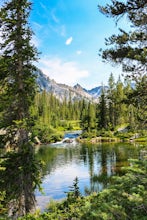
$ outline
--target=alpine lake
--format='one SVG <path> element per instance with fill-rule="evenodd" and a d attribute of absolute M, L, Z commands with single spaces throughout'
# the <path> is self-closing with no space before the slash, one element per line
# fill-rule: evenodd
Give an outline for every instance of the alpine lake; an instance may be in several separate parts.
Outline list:
<path fill-rule="evenodd" d="M 140 151 L 142 147 L 140 144 L 130 143 L 120 142 L 122 143 L 105 143 L 91 144 L 87 143 L 81 144 L 76 142 L 76 136 L 79 135 L 75 132 L 73 133 L 66 133 L 63 141 L 56 143 L 48 145 L 43 145 L 38 149 L 37 156 L 40 160 L 44 162 L 43 171 L 43 176 L 42 183 L 43 193 L 37 189 L 35 192 L 37 202 L 37 206 L 42 210 L 46 208 L 48 203 L 52 200 L 60 200 L 66 197 L 66 192 L 69 192 L 70 188 L 73 184 L 76 177 L 78 178 L 78 184 L 80 191 L 82 195 L 87 195 L 88 193 L 101 191 L 105 188 L 110 184 L 112 180 L 112 176 L 117 175 L 123 175 L 121 168 L 130 165 L 131 161 L 128 159 L 138 159 L 140 156 Z"/>

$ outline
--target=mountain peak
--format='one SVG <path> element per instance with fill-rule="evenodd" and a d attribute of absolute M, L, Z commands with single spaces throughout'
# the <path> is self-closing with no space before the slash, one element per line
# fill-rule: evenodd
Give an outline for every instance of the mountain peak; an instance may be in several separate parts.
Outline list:
<path fill-rule="evenodd" d="M 80 84 L 77 83 L 76 86 L 75 84 L 73 88 L 77 90 L 83 90 L 83 89 Z"/>

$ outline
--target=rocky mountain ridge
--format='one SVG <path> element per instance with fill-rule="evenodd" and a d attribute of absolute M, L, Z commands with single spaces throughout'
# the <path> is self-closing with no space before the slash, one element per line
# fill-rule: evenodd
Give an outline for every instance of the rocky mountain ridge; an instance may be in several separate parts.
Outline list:
<path fill-rule="evenodd" d="M 35 73 L 36 77 L 36 81 L 38 85 L 39 91 L 41 91 L 45 90 L 52 93 L 59 99 L 62 101 L 66 98 L 67 100 L 71 98 L 73 100 L 79 100 L 84 99 L 88 101 L 98 102 L 99 96 L 101 95 L 102 87 L 102 86 L 97 87 L 90 90 L 88 90 L 82 87 L 78 84 L 72 87 L 73 86 L 64 85 L 66 84 L 57 83 L 44 74 L 41 70 L 37 69 L 37 70 Z"/>

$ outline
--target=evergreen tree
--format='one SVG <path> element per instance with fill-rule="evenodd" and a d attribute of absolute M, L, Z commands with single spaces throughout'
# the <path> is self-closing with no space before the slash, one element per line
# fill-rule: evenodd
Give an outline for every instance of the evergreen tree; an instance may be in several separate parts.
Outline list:
<path fill-rule="evenodd" d="M 96 116 L 95 115 L 95 108 L 93 104 L 89 102 L 88 107 L 87 120 L 88 124 L 87 122 L 88 126 L 88 131 L 90 131 L 94 129 L 95 127 Z"/>
<path fill-rule="evenodd" d="M 115 83 L 113 74 L 111 72 L 111 74 L 108 81 L 108 87 L 109 87 L 107 96 L 108 98 L 108 111 L 109 123 L 111 128 L 114 128 L 115 124 L 114 117 L 115 119 L 115 111 L 114 107 L 115 103 L 115 99 L 114 95 L 115 89 Z"/>
<path fill-rule="evenodd" d="M 127 119 L 126 115 L 127 117 L 124 101 L 124 87 L 122 82 L 121 81 L 120 77 L 119 77 L 117 82 L 116 84 L 116 88 L 114 94 L 115 100 L 114 109 L 115 115 L 114 113 L 114 118 L 115 126 L 123 124 Z"/>
<path fill-rule="evenodd" d="M 126 78 L 124 82 L 124 101 L 126 105 L 127 110 L 126 111 L 125 118 L 126 116 L 126 123 L 128 123 L 131 130 L 135 130 L 136 125 L 137 123 L 135 115 L 136 115 L 136 109 L 131 100 L 131 103 L 130 100 L 128 98 L 129 95 L 132 94 L 133 90 L 133 88 L 132 88 L 130 79 Z"/>
<path fill-rule="evenodd" d="M 136 128 L 146 129 L 147 123 L 147 76 L 143 75 L 145 76 L 141 77 L 140 81 L 137 82 L 134 89 L 128 94 L 128 101 L 132 107 L 132 112 L 134 112 L 133 110 L 135 109 L 135 114 L 133 114 L 135 118 L 135 120 L 133 117 L 133 122 L 135 122 L 135 128 L 138 129 Z"/>
<path fill-rule="evenodd" d="M 130 97 L 129 95 L 130 102 L 133 102 L 134 98 L 136 101 L 142 98 L 142 102 L 134 102 L 135 107 L 138 108 L 138 103 L 140 106 L 140 110 L 142 107 L 146 113 L 147 106 L 146 102 L 147 92 L 147 86 L 145 86 L 147 79 L 147 50 L 146 46 L 147 42 L 147 12 L 146 14 L 147 9 L 147 5 L 146 0 L 136 0 L 132 1 L 132 0 L 123 1 L 111 0 L 111 3 L 106 5 L 105 7 L 99 6 L 99 10 L 108 17 L 116 18 L 116 24 L 126 14 L 127 18 L 131 25 L 130 31 L 126 32 L 125 30 L 119 29 L 120 33 L 117 35 L 113 35 L 106 40 L 106 45 L 110 47 L 102 52 L 102 59 L 118 64 L 122 64 L 123 71 L 127 72 L 129 77 L 135 81 L 137 86 L 134 92 Z M 141 125 L 146 126 L 146 114 L 142 114 L 145 116 L 140 118 Z"/>
<path fill-rule="evenodd" d="M 88 110 L 86 101 L 83 99 L 81 113 L 80 118 L 81 122 L 81 126 L 82 130 L 87 131 L 88 129 L 87 112 Z"/>
<path fill-rule="evenodd" d="M 97 114 L 98 116 L 98 129 L 106 129 L 108 125 L 108 121 L 107 116 L 108 116 L 107 111 L 107 104 L 106 93 L 104 89 L 104 87 L 102 87 L 102 91 L 99 102 L 98 107 L 99 111 L 98 109 L 99 113 Z"/>
<path fill-rule="evenodd" d="M 79 182 L 78 177 L 76 177 L 73 182 L 73 185 L 69 187 L 70 189 L 69 193 L 68 191 L 67 194 L 67 200 L 69 204 L 74 202 L 80 197 L 81 197 L 80 189 L 78 185 Z"/>
<path fill-rule="evenodd" d="M 33 72 L 36 69 L 32 63 L 36 60 L 37 54 L 36 49 L 31 45 L 30 41 L 32 36 L 32 32 L 28 23 L 28 19 L 31 8 L 31 3 L 26 0 L 12 0 L 10 1 L 5 1 L 0 10 L 1 29 L 0 27 L 2 42 L 0 46 L 2 53 L 0 61 L 0 84 L 3 85 L 4 90 L 0 96 L 4 106 L 2 114 L 2 119 L 0 126 L 6 130 L 5 143 L 9 144 L 11 151 L 5 154 L 1 164 L 4 168 L 1 173 L 0 182 L 1 191 L 5 191 L 5 203 L 10 210 L 13 217 L 21 216 L 34 209 L 35 205 L 34 189 L 38 183 L 38 173 L 39 175 L 38 165 L 36 161 L 34 151 L 29 134 L 31 131 L 31 127 L 32 123 L 30 115 L 30 107 L 34 99 L 35 91 L 35 80 Z"/>

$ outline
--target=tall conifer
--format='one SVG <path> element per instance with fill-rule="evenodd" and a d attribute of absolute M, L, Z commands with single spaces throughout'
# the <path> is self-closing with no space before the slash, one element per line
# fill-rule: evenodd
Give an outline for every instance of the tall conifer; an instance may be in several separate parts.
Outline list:
<path fill-rule="evenodd" d="M 31 44 L 32 32 L 29 26 L 28 19 L 31 8 L 31 3 L 27 0 L 8 0 L 10 1 L 5 1 L 0 10 L 0 16 L 1 26 L 0 30 L 2 41 L 0 48 L 2 52 L 0 63 L 0 84 L 3 85 L 4 90 L 0 97 L 3 103 L 4 108 L 3 109 L 2 119 L 0 126 L 6 130 L 6 133 L 4 142 L 9 146 L 10 152 L 5 154 L 1 166 L 5 168 L 1 172 L 0 184 L 1 190 L 5 192 L 5 203 L 9 210 L 9 211 L 13 218 L 23 215 L 35 208 L 35 201 L 34 190 L 37 183 L 38 185 L 38 173 L 39 175 L 38 165 L 36 161 L 34 151 L 29 134 L 31 131 L 31 126 L 32 124 L 29 112 L 35 95 L 35 79 L 33 73 L 35 69 L 33 63 L 36 59 L 37 53 L 35 48 Z"/>
<path fill-rule="evenodd" d="M 115 124 L 114 120 L 115 116 L 115 108 L 114 110 L 115 100 L 114 94 L 115 88 L 115 83 L 113 74 L 111 72 L 111 74 L 108 81 L 108 88 L 109 86 L 108 93 L 108 111 L 109 121 L 111 128 L 114 128 Z"/>
<path fill-rule="evenodd" d="M 135 80 L 136 86 L 133 93 L 129 97 L 129 101 L 133 103 L 136 108 L 140 110 L 136 113 L 140 121 L 139 126 L 146 127 L 147 122 L 146 117 L 147 106 L 146 102 L 147 92 L 147 45 L 147 0 L 133 0 L 135 1 L 129 0 L 123 1 L 111 0 L 109 4 L 107 4 L 103 7 L 104 6 L 99 6 L 100 11 L 108 17 L 115 18 L 117 24 L 121 18 L 125 16 L 130 24 L 130 30 L 128 31 L 124 29 L 119 28 L 119 35 L 114 34 L 106 40 L 105 44 L 108 46 L 108 49 L 103 50 L 102 55 L 102 59 L 122 65 L 122 70 L 126 72 L 131 79 Z M 141 109 L 144 111 L 140 111 Z"/>
<path fill-rule="evenodd" d="M 107 105 L 106 92 L 104 88 L 105 87 L 102 87 L 102 91 L 99 102 L 98 107 L 98 112 L 99 110 L 98 117 L 98 128 L 103 129 L 103 128 L 106 129 L 108 124 L 108 114 L 107 114 L 108 112 Z"/>

